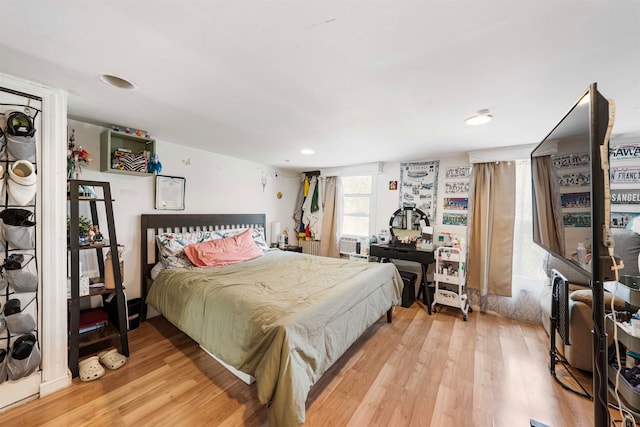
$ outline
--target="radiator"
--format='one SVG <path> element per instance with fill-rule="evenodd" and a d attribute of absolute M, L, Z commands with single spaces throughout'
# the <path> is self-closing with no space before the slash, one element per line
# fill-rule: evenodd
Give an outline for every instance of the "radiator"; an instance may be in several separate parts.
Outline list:
<path fill-rule="evenodd" d="M 321 242 L 317 240 L 299 240 L 299 246 L 303 247 L 302 248 L 302 251 L 304 254 L 319 255 L 320 248 L 320 244 Z"/>

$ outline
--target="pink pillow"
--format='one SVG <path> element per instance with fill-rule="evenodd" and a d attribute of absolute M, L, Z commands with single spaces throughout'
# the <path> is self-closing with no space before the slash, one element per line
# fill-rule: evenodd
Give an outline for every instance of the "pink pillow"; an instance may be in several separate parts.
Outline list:
<path fill-rule="evenodd" d="M 219 266 L 233 264 L 263 256 L 263 253 L 255 243 L 252 238 L 250 228 L 244 232 L 232 237 L 219 239 L 188 245 L 184 248 L 184 252 L 192 263 L 196 266 L 200 267 Z"/>

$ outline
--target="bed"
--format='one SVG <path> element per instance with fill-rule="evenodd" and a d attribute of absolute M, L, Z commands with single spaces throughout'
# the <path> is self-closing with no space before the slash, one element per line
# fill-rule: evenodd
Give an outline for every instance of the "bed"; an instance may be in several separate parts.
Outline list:
<path fill-rule="evenodd" d="M 304 423 L 306 399 L 310 388 L 362 333 L 385 314 L 391 323 L 392 308 L 401 302 L 402 279 L 392 263 L 361 263 L 265 248 L 262 256 L 232 265 L 202 268 L 192 266 L 164 269 L 152 281 L 151 272 L 159 256 L 155 236 L 170 232 L 217 230 L 221 236 L 243 229 L 264 230 L 266 216 L 259 214 L 188 215 L 141 215 L 141 250 L 143 282 L 143 300 L 198 343 L 208 353 L 236 372 L 255 378 L 259 401 L 268 405 L 269 424 L 273 426 L 293 426 Z M 146 318 L 146 304 L 141 315 Z"/>

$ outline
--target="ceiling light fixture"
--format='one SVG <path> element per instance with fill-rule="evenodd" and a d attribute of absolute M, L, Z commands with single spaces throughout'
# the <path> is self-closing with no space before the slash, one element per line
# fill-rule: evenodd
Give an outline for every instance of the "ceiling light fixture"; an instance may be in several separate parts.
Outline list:
<path fill-rule="evenodd" d="M 478 110 L 477 114 L 471 116 L 464 120 L 467 125 L 479 125 L 488 123 L 493 117 L 488 109 Z"/>
<path fill-rule="evenodd" d="M 110 86 L 126 90 L 136 90 L 137 86 L 129 80 L 125 78 L 111 74 L 103 74 L 99 76 L 101 81 Z"/>
<path fill-rule="evenodd" d="M 306 155 L 310 155 L 314 154 L 314 150 L 310 149 L 302 149 L 301 152 L 301 154 Z"/>

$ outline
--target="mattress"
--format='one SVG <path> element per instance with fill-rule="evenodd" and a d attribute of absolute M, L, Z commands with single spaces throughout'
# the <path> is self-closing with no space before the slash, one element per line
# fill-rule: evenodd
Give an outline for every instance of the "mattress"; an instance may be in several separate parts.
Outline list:
<path fill-rule="evenodd" d="M 402 280 L 394 264 L 362 263 L 275 250 L 266 252 L 262 257 L 230 266 L 206 268 L 189 267 L 166 270 L 159 274 L 148 294 L 147 301 L 172 323 L 221 360 L 239 370 L 255 377 L 259 401 L 267 404 L 270 426 L 294 426 L 304 422 L 306 400 L 310 388 L 362 333 L 392 307 L 401 302 Z"/>

